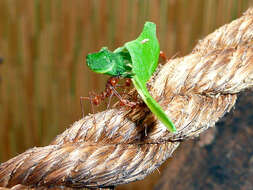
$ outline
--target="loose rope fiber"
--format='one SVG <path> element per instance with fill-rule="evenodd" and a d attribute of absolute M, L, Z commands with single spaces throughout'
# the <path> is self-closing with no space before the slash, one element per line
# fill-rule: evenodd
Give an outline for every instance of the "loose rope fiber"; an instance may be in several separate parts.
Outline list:
<path fill-rule="evenodd" d="M 105 188 L 140 180 L 152 172 L 171 156 L 182 140 L 195 137 L 208 128 L 213 127 L 218 120 L 234 106 L 239 92 L 252 87 L 253 81 L 253 9 L 249 9 L 242 17 L 220 28 L 198 43 L 190 55 L 170 60 L 157 71 L 149 82 L 151 94 L 160 104 L 177 127 L 177 133 L 173 134 L 143 105 L 130 110 L 124 107 L 111 109 L 95 114 L 89 115 L 76 122 L 68 129 L 60 135 L 49 145 L 45 147 L 32 148 L 0 165 L 0 187 L 13 188 L 23 187 L 37 188 L 61 187 L 82 188 Z"/>

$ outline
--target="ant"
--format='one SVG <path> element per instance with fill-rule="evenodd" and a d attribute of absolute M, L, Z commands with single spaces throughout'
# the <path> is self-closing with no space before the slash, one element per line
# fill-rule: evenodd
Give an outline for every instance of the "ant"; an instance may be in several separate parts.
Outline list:
<path fill-rule="evenodd" d="M 162 51 L 160 51 L 159 58 L 159 62 L 163 64 L 165 64 L 167 61 L 168 60 L 164 52 Z"/>
<path fill-rule="evenodd" d="M 163 51 L 160 51 L 159 56 L 159 63 L 164 64 L 169 60 Z M 171 58 L 170 56 L 170 59 L 174 59 L 180 52 L 175 53 Z"/>
<path fill-rule="evenodd" d="M 93 105 L 98 106 L 107 98 L 109 98 L 109 103 L 108 101 L 107 109 L 109 108 L 112 96 L 116 96 L 120 101 L 120 105 L 123 106 L 133 107 L 137 105 L 137 103 L 136 102 L 132 102 L 126 99 L 122 98 L 122 96 L 117 92 L 116 87 L 119 86 L 118 83 L 120 78 L 118 77 L 110 77 L 107 81 L 105 89 L 99 94 L 90 93 L 90 96 L 88 97 L 80 97 L 80 103 L 82 108 L 82 112 L 83 116 L 84 116 L 82 100 L 89 100 L 92 106 L 93 113 L 94 113 L 94 109 Z M 130 78 L 126 78 L 124 87 L 130 87 L 132 82 Z"/>

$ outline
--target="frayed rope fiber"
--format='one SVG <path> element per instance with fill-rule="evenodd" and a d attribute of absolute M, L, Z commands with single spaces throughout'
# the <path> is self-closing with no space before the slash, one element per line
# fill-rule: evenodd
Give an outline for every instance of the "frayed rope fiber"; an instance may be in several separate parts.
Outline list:
<path fill-rule="evenodd" d="M 154 116 L 147 107 L 137 107 L 131 110 L 124 108 L 116 108 L 88 116 L 74 123 L 72 127 L 68 129 L 60 135 L 49 145 L 45 147 L 32 148 L 0 165 L 0 186 L 10 188 L 20 184 L 26 187 L 39 188 L 59 187 L 85 188 L 113 187 L 117 185 L 131 182 L 142 179 L 156 169 L 169 157 L 179 145 L 182 140 L 195 137 L 208 128 L 213 127 L 220 118 L 234 106 L 239 92 L 252 87 L 253 81 L 253 9 L 249 9 L 242 17 L 220 28 L 199 42 L 190 54 L 184 57 L 170 60 L 158 70 L 149 82 L 151 94 L 160 104 L 177 127 L 177 133 L 173 134 L 158 120 Z"/>

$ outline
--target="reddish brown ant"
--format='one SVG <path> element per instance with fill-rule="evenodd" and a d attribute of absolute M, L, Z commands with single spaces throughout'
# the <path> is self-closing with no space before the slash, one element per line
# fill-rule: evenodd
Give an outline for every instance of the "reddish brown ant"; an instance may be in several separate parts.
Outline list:
<path fill-rule="evenodd" d="M 106 85 L 105 90 L 100 93 L 101 94 L 90 93 L 90 96 L 88 97 L 80 97 L 80 103 L 82 108 L 82 112 L 84 116 L 82 100 L 90 100 L 90 102 L 92 106 L 93 113 L 94 113 L 94 109 L 93 105 L 99 106 L 106 98 L 109 98 L 107 108 L 108 110 L 111 100 L 112 96 L 116 96 L 120 101 L 120 105 L 123 106 L 134 107 L 137 103 L 129 101 L 130 100 L 123 99 L 119 93 L 117 92 L 116 87 L 121 85 L 118 85 L 119 79 L 119 77 L 110 77 L 107 82 Z M 131 80 L 130 78 L 126 78 L 125 85 L 120 87 L 130 87 L 131 85 Z"/>
<path fill-rule="evenodd" d="M 159 62 L 163 64 L 167 62 L 167 58 L 164 52 L 162 51 L 160 51 L 159 58 Z"/>
<path fill-rule="evenodd" d="M 173 59 L 180 53 L 178 52 L 168 59 L 164 52 L 162 51 L 160 51 L 159 58 L 159 63 L 164 64 L 170 59 Z"/>

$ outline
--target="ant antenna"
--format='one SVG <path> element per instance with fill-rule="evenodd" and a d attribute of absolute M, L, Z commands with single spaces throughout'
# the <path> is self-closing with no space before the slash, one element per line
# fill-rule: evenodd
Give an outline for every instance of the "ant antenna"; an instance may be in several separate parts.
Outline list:
<path fill-rule="evenodd" d="M 92 112 L 94 115 L 94 108 L 92 100 L 91 96 L 92 98 L 92 92 L 89 92 L 89 97 L 90 103 L 92 107 Z"/>

